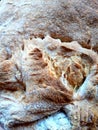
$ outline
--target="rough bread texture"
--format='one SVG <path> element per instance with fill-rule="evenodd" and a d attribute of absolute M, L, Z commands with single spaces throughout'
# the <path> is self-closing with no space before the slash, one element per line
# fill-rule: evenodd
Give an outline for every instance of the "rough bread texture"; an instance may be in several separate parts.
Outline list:
<path fill-rule="evenodd" d="M 8 130 L 89 130 L 87 129 L 98 130 L 98 53 L 97 55 L 98 47 L 98 27 L 97 29 L 98 21 L 98 0 L 91 1 L 83 0 L 60 0 L 62 1 L 57 0 L 51 1 L 53 0 L 27 0 L 18 1 L 6 0 L 1 0 L 0 3 L 0 124 L 3 129 Z"/>
<path fill-rule="evenodd" d="M 97 53 L 91 50 L 83 48 L 79 43 L 75 42 L 65 43 L 67 42 L 62 42 L 58 39 L 54 39 L 48 36 L 43 39 L 38 38 L 34 38 L 31 40 L 23 40 L 23 47 L 17 49 L 12 55 L 9 59 L 6 59 L 0 63 L 0 108 L 1 118 L 0 120 L 1 124 L 4 124 L 4 127 L 8 129 L 18 125 L 22 125 L 26 123 L 28 124 L 32 122 L 36 121 L 46 116 L 58 111 L 68 104 L 73 103 L 78 100 L 81 100 L 77 103 L 79 108 L 84 107 L 84 104 L 81 106 L 82 100 L 87 99 L 93 99 L 94 101 L 91 100 L 91 102 L 88 100 L 88 107 L 91 107 L 91 110 L 98 111 L 97 110 L 96 102 L 94 99 L 96 95 L 96 89 L 98 81 L 98 62 Z M 95 119 L 97 120 L 98 116 L 92 111 L 93 115 L 90 123 L 94 124 Z M 74 119 L 69 116 L 71 115 L 66 112 L 66 106 L 64 110 L 68 115 L 73 123 Z M 74 129 L 77 125 L 77 124 L 72 124 Z M 75 110 L 79 112 L 77 106 Z M 95 59 L 92 58 L 95 54 Z M 78 125 L 80 123 L 76 121 Z M 71 129 L 71 125 L 69 121 L 70 127 Z M 37 127 L 35 124 L 33 127 Z M 96 109 L 93 107 L 96 106 Z M 89 106 L 93 104 L 93 106 Z M 75 113 L 74 113 L 73 113 L 72 117 Z M 79 89 L 76 91 L 74 90 Z M 57 115 L 54 116 L 53 118 Z"/>

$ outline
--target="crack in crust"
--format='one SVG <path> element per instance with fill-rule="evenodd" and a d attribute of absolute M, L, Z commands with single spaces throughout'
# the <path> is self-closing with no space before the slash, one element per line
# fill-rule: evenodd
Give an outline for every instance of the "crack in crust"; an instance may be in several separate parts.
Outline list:
<path fill-rule="evenodd" d="M 20 108 L 20 110 L 17 108 L 10 117 L 11 121 L 7 122 L 7 119 L 4 119 L 7 123 L 8 126 L 12 126 L 16 124 L 21 124 L 21 122 L 25 123 L 26 122 L 32 122 L 57 111 L 63 106 L 71 103 L 75 101 L 73 100 L 81 100 L 85 98 L 94 98 L 94 97 L 96 93 L 96 86 L 98 83 L 98 55 L 94 51 L 87 49 L 86 49 L 79 45 L 76 41 L 68 43 L 64 42 L 62 42 L 58 39 L 54 39 L 48 36 L 43 39 L 43 40 L 39 38 L 35 38 L 31 40 L 25 40 L 23 45 L 24 47 L 19 50 L 16 50 L 16 52 L 10 58 L 5 60 L 1 63 L 0 64 L 0 88 L 1 92 L 5 89 L 5 93 L 1 94 L 3 99 L 4 99 L 4 95 L 8 94 L 10 102 L 10 96 L 11 92 L 10 91 L 14 90 L 13 95 L 12 93 L 13 97 L 17 102 L 11 106 L 15 105 Z M 1 113 L 4 113 L 5 111 L 0 110 Z M 22 92 L 18 95 L 17 92 Z M 19 115 L 21 111 L 23 114 Z M 6 101 L 8 98 L 5 98 Z M 1 108 L 3 106 L 1 105 L 0 105 Z M 1 123 L 3 121 L 1 120 L 0 120 Z M 1 103 L 2 105 L 2 101 L 1 99 Z M 93 94 L 90 93 L 93 92 Z M 9 104 L 8 102 L 7 105 Z M 10 113 L 10 108 L 9 111 Z"/>

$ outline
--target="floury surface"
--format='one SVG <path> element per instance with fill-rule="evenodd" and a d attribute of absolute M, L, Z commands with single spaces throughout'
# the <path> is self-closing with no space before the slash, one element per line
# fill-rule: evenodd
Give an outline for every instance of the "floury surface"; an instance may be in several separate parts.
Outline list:
<path fill-rule="evenodd" d="M 6 0 L 2 0 L 0 3 L 0 123 L 3 128 L 7 130 L 18 130 L 22 129 L 29 130 L 48 130 L 46 129 L 55 130 L 62 130 L 86 129 L 90 128 L 94 130 L 97 129 L 98 123 L 98 113 L 97 115 L 98 107 L 98 57 L 97 53 L 98 49 L 98 1 L 76 0 L 53 0 L 55 1 L 47 0 L 48 1 L 42 0 L 30 0 L 26 1 L 24 0 L 18 1 Z"/>

